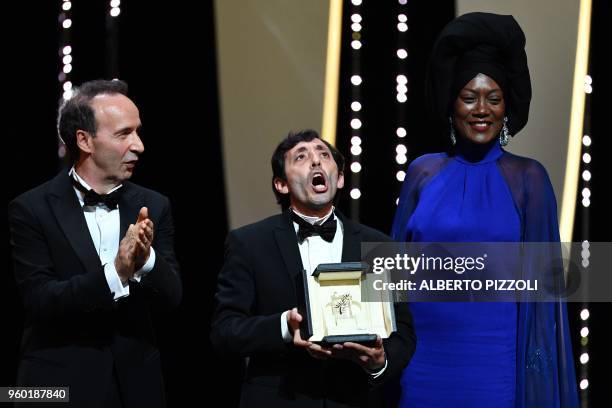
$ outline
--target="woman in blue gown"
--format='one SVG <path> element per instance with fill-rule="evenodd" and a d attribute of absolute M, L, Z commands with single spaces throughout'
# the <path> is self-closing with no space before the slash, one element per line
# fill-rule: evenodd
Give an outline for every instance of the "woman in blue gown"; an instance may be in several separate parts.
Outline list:
<path fill-rule="evenodd" d="M 559 242 L 556 202 L 553 190 L 545 169 L 537 161 L 508 153 L 501 147 L 526 124 L 531 94 L 531 86 L 524 47 L 526 38 L 513 17 L 482 13 L 470 13 L 453 20 L 441 33 L 431 57 L 427 88 L 432 110 L 448 124 L 453 146 L 450 152 L 424 155 L 413 161 L 407 171 L 391 235 L 398 241 L 425 242 Z M 417 350 L 402 377 L 402 407 L 578 407 L 577 392 L 565 304 L 560 302 L 538 303 L 414 303 L 410 304 L 418 340 Z"/>

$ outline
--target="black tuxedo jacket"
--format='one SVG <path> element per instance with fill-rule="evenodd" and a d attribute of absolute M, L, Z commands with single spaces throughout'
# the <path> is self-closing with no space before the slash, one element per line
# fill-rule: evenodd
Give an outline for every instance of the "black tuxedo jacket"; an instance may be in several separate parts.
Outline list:
<path fill-rule="evenodd" d="M 102 407 L 110 392 L 118 390 L 125 407 L 164 407 L 164 391 L 159 354 L 154 340 L 151 311 L 157 308 L 174 308 L 180 303 L 182 288 L 173 247 L 173 225 L 168 198 L 130 182 L 124 182 L 120 203 L 120 240 L 124 236 L 128 226 L 136 221 L 140 207 L 147 206 L 155 228 L 153 247 L 156 253 L 155 267 L 138 283 L 130 282 L 130 296 L 115 301 L 105 278 L 104 271 L 90 235 L 83 212 L 67 172 L 63 171 L 53 179 L 19 196 L 9 205 L 9 219 L 16 281 L 22 295 L 26 318 L 22 340 L 21 357 L 17 380 L 18 386 L 70 386 L 70 406 Z"/>
<path fill-rule="evenodd" d="M 354 362 L 340 360 L 316 360 L 304 350 L 282 340 L 280 319 L 283 312 L 297 306 L 296 282 L 303 269 L 296 234 L 288 211 L 230 232 L 226 244 L 225 263 L 218 277 L 215 312 L 210 340 L 217 351 L 247 357 L 248 364 L 242 389 L 241 406 L 266 406 L 326 407 L 335 406 L 378 406 L 397 397 L 401 372 L 412 356 L 416 342 L 411 318 L 407 304 L 396 305 L 397 332 L 383 341 L 388 363 L 383 374 L 375 380 Z M 361 261 L 361 242 L 389 242 L 389 237 L 375 230 L 353 222 L 338 214 L 344 228 L 342 261 Z"/>

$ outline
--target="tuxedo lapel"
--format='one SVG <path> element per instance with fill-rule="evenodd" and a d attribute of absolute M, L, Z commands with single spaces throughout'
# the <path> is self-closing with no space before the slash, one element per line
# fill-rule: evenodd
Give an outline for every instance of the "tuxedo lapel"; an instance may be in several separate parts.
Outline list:
<path fill-rule="evenodd" d="M 285 268 L 289 275 L 292 282 L 296 282 L 296 279 L 303 270 L 303 266 L 298 246 L 297 237 L 289 211 L 285 211 L 281 216 L 274 230 L 275 238 L 285 265 Z M 338 211 L 335 211 L 343 226 L 343 237 L 342 262 L 361 261 L 361 247 L 360 230 L 359 225 L 354 223 Z"/>
<path fill-rule="evenodd" d="M 295 283 L 296 279 L 303 270 L 303 266 L 299 250 L 296 233 L 289 212 L 287 211 L 280 217 L 279 221 L 274 230 L 274 235 L 282 257 L 285 264 L 285 268 L 290 277 L 291 281 Z"/>
<path fill-rule="evenodd" d="M 124 189 L 120 197 L 119 203 L 120 219 L 120 233 L 119 237 L 120 241 L 125 235 L 130 224 L 135 224 L 137 220 L 139 211 L 144 205 L 144 197 L 142 193 L 138 191 L 130 182 L 124 182 L 122 189 Z"/>
<path fill-rule="evenodd" d="M 337 217 L 341 220 L 343 227 L 343 241 L 342 256 L 341 258 L 342 262 L 352 262 L 361 261 L 361 247 L 360 230 L 359 226 L 348 219 L 341 213 L 336 210 Z"/>
<path fill-rule="evenodd" d="M 84 266 L 86 271 L 92 271 L 102 268 L 100 260 L 90 235 L 83 211 L 73 187 L 70 181 L 70 177 L 67 172 L 63 171 L 52 181 L 47 198 L 50 206 L 61 228 L 74 251 Z"/>

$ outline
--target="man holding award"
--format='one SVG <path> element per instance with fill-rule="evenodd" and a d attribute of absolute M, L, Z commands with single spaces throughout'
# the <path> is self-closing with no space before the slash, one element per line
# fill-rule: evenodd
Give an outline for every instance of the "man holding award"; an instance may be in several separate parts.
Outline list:
<path fill-rule="evenodd" d="M 289 134 L 277 147 L 272 158 L 273 179 L 272 186 L 283 213 L 230 232 L 226 242 L 225 264 L 218 277 L 215 311 L 211 334 L 212 345 L 219 352 L 247 357 L 248 364 L 242 389 L 241 406 L 339 407 L 350 406 L 381 406 L 394 403 L 399 391 L 399 377 L 413 354 L 416 342 L 410 314 L 407 305 L 396 305 L 391 313 L 386 313 L 388 336 L 374 336 L 368 341 L 359 341 L 359 336 L 327 336 L 322 340 L 311 332 L 317 330 L 316 322 L 331 322 L 339 327 L 359 327 L 367 305 L 354 299 L 360 293 L 351 287 L 334 286 L 330 277 L 349 276 L 359 283 L 360 271 L 347 271 L 343 276 L 329 269 L 329 264 L 347 266 L 361 260 L 361 242 L 385 242 L 390 240 L 386 235 L 348 219 L 334 209 L 335 194 L 344 184 L 342 155 L 312 130 Z M 315 295 L 314 291 L 324 279 L 326 295 Z M 326 327 L 323 334 L 334 334 Z"/>

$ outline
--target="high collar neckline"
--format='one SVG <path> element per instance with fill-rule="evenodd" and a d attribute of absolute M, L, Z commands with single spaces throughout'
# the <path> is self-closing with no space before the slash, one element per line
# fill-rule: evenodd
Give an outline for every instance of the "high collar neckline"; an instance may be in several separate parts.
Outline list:
<path fill-rule="evenodd" d="M 468 142 L 458 140 L 454 152 L 455 159 L 465 164 L 476 165 L 492 162 L 498 159 L 504 152 L 499 143 L 499 140 L 496 138 L 487 144 L 479 144 Z"/>

